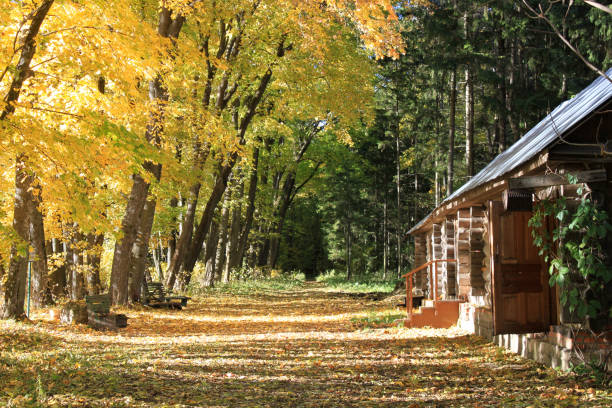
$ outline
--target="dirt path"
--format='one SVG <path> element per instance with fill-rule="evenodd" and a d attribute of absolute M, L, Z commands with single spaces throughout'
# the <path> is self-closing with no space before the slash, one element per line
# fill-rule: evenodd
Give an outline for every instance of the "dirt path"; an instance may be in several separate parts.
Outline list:
<path fill-rule="evenodd" d="M 53 322 L 38 321 L 34 324 L 0 323 L 0 406 L 132 407 L 210 406 L 217 407 L 326 407 L 495 406 L 611 406 L 610 390 L 598 390 L 589 385 L 504 352 L 479 339 L 454 330 L 420 330 L 389 327 L 373 328 L 384 314 L 398 313 L 380 302 L 329 291 L 318 284 L 307 284 L 299 290 L 248 297 L 223 295 L 199 299 L 183 311 L 129 311 L 129 328 L 118 333 L 97 333 L 83 326 L 62 327 Z"/>

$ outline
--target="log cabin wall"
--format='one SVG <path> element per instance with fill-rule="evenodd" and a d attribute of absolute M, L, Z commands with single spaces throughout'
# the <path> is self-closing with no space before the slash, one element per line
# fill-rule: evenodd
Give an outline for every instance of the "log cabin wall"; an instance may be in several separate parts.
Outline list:
<path fill-rule="evenodd" d="M 419 234 L 414 237 L 415 252 L 414 259 L 414 269 L 426 263 L 427 261 L 427 255 L 426 234 Z M 414 280 L 414 289 L 423 291 L 424 285 L 426 281 L 426 271 L 420 271 L 415 273 Z"/>
<path fill-rule="evenodd" d="M 493 307 L 493 302 L 503 298 L 503 291 L 494 288 L 493 284 L 503 283 L 505 275 L 498 275 L 497 264 L 492 254 L 498 249 L 493 239 L 514 243 L 524 257 L 529 233 L 523 224 L 524 215 L 519 229 L 523 236 L 514 242 L 515 221 L 501 229 L 501 223 L 511 217 L 499 217 L 499 203 L 503 190 L 522 189 L 534 192 L 538 200 L 566 197 L 569 205 L 575 205 L 576 186 L 561 185 L 558 174 L 583 172 L 589 187 L 594 193 L 593 200 L 599 200 L 612 216 L 612 88 L 608 82 L 598 78 L 580 94 L 561 105 L 512 146 L 497 157 L 467 183 L 446 199 L 427 217 L 414 226 L 411 233 L 427 234 L 427 260 L 446 258 L 458 259 L 456 269 L 457 295 L 468 300 L 460 304 L 459 326 L 478 334 L 491 338 L 495 332 L 501 333 L 493 323 L 493 315 L 505 309 Z M 553 288 L 549 293 L 542 292 L 548 299 L 550 324 L 563 323 L 563 311 L 558 308 L 558 296 Z M 447 295 L 452 296 L 452 272 L 449 265 L 442 265 L 446 284 L 439 287 Z M 508 314 L 501 316 L 501 322 L 516 320 L 511 307 L 507 307 Z M 605 242 L 612 259 L 612 233 Z M 494 208 L 493 218 L 486 208 L 478 206 L 466 207 L 475 203 Z M 533 304 L 528 299 L 526 307 L 530 310 L 529 318 L 533 317 Z M 438 232 L 442 240 L 442 254 L 438 253 Z M 601 178 L 593 175 L 602 169 L 606 169 L 605 176 Z M 546 275 L 541 275 L 543 287 L 547 287 Z M 494 269 L 498 280 L 492 281 Z M 450 256 L 453 246 L 454 237 L 454 256 Z M 533 297 L 533 291 L 524 294 Z M 549 225 L 554 225 L 555 220 L 551 219 Z M 506 235 L 500 235 L 502 230 L 506 230 Z M 441 225 L 431 226 L 436 221 Z"/>
<path fill-rule="evenodd" d="M 488 210 L 484 212 L 483 235 L 483 247 L 482 251 L 483 253 L 482 276 L 484 283 L 484 293 L 478 300 L 478 304 L 490 310 L 492 304 L 492 291 L 491 287 L 492 279 L 492 264 L 491 253 L 492 255 L 491 244 L 489 238 L 489 212 Z"/>
<path fill-rule="evenodd" d="M 457 258 L 457 269 L 458 295 L 466 297 L 470 294 L 470 275 L 469 271 L 470 255 L 469 228 L 470 230 L 470 213 L 469 209 L 461 209 L 457 211 L 457 217 L 455 223 L 455 242 Z"/>
<path fill-rule="evenodd" d="M 488 210 L 481 206 L 475 206 L 462 210 L 458 217 L 458 225 L 462 225 L 461 235 L 466 238 L 459 245 L 460 270 L 459 275 L 462 282 L 460 289 L 468 301 L 461 304 L 458 325 L 462 328 L 476 334 L 489 338 L 493 337 L 493 317 L 491 288 L 491 249 L 489 237 L 489 217 Z"/>
<path fill-rule="evenodd" d="M 440 271 L 439 275 L 438 292 L 439 296 L 444 300 L 447 296 L 448 277 L 447 275 L 448 269 L 446 263 L 440 263 L 438 268 Z M 440 259 L 446 259 L 447 248 L 449 244 L 447 236 L 446 220 L 443 220 L 440 225 L 441 225 L 441 255 Z"/>
<path fill-rule="evenodd" d="M 471 296 L 483 296 L 485 293 L 485 282 L 483 276 L 484 246 L 485 220 L 486 222 L 484 207 L 470 207 L 470 214 L 469 247 L 469 268 L 471 292 Z"/>
<path fill-rule="evenodd" d="M 449 215 L 442 223 L 442 259 L 455 259 L 455 221 L 456 217 L 453 215 Z M 441 293 L 444 298 L 452 298 L 456 296 L 457 292 L 457 280 L 456 273 L 457 267 L 455 262 L 446 262 L 442 264 L 442 269 L 443 283 L 441 287 Z"/>
<path fill-rule="evenodd" d="M 432 227 L 431 241 L 432 249 L 432 256 L 429 260 L 442 259 L 442 224 L 434 224 Z M 437 277 L 437 286 L 438 290 L 442 289 L 444 285 L 442 270 L 442 263 L 436 263 L 433 267 L 437 268 L 435 276 Z M 441 293 L 437 293 L 438 297 Z"/>

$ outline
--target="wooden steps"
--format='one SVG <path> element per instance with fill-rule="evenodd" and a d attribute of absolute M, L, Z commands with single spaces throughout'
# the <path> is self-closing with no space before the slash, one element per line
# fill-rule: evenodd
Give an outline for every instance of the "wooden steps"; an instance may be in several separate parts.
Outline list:
<path fill-rule="evenodd" d="M 438 300 L 434 301 L 430 300 L 426 300 L 421 308 L 419 308 L 417 312 L 413 312 L 411 316 L 404 321 L 404 327 L 417 328 L 421 327 L 444 328 L 448 328 L 456 325 L 459 317 L 459 305 L 464 301 L 460 300 Z"/>

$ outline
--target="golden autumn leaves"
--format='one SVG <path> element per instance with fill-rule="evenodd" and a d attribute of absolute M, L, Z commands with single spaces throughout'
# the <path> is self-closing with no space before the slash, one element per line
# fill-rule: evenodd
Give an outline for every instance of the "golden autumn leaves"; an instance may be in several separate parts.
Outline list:
<path fill-rule="evenodd" d="M 177 162 L 175 147 L 194 137 L 214 145 L 219 154 L 245 148 L 238 144 L 229 113 L 201 107 L 203 83 L 206 74 L 202 43 L 207 36 L 211 52 L 219 50 L 218 21 L 232 19 L 236 12 L 248 14 L 255 6 L 259 10 L 244 20 L 238 31 L 244 50 L 232 62 L 212 52 L 209 61 L 220 74 L 216 78 L 237 82 L 236 98 L 247 96 L 249 84 L 257 79 L 267 67 L 275 67 L 267 104 L 275 109 L 271 119 L 320 116 L 334 110 L 349 122 L 370 95 L 368 83 L 371 70 L 367 55 L 357 48 L 345 23 L 354 21 L 365 45 L 379 56 L 394 55 L 402 49 L 400 37 L 394 26 L 396 17 L 389 1 L 354 1 L 234 0 L 221 2 L 207 1 L 117 1 L 56 1 L 41 27 L 29 77 L 25 82 L 13 116 L 2 125 L 0 160 L 3 170 L 0 186 L 1 224 L 8 226 L 11 220 L 15 153 L 27 153 L 29 171 L 37 175 L 49 238 L 61 235 L 57 219 L 72 219 L 84 229 L 118 233 L 121 207 L 114 207 L 128 191 L 130 173 L 146 174 L 141 168 L 144 157 L 165 164 L 160 191 L 176 191 L 184 187 L 186 163 Z M 19 45 L 28 23 L 28 17 L 40 1 L 16 2 L 4 0 L 0 8 L 1 33 L 0 40 L 0 94 L 5 95 L 19 57 Z M 149 101 L 147 81 L 160 74 L 169 93 L 160 152 L 142 141 L 155 102 Z M 155 20 L 159 4 L 187 17 L 188 27 L 178 40 L 165 39 L 155 34 Z M 286 36 L 292 50 L 281 63 L 270 56 L 280 36 Z M 7 254 L 10 243 L 4 240 L 0 253 Z M 102 77 L 105 84 L 103 94 L 98 84 Z"/>
<path fill-rule="evenodd" d="M 96 332 L 84 326 L 60 326 L 40 314 L 34 324 L 0 322 L 0 405 L 74 407 L 162 407 L 185 406 L 277 407 L 282 406 L 327 407 L 364 406 L 368 407 L 493 406 L 608 407 L 612 397 L 609 390 L 599 388 L 578 378 L 561 374 L 501 349 L 475 336 L 469 336 L 457 329 L 406 329 L 393 326 L 372 328 L 354 321 L 367 317 L 366 312 L 395 313 L 385 304 L 338 292 L 314 283 L 288 291 L 264 291 L 240 296 L 221 293 L 208 293 L 181 311 L 130 310 L 130 327 L 119 332 Z"/>
<path fill-rule="evenodd" d="M 335 130 L 339 138 L 351 142 L 346 129 L 371 115 L 373 67 L 372 55 L 395 57 L 402 49 L 395 12 L 389 0 L 368 1 L 216 0 L 131 1 L 127 0 L 79 2 L 68 0 L 46 0 L 14 3 L 4 0 L 0 69 L 4 67 L 0 88 L 11 114 L 2 120 L 0 141 L 6 148 L 0 152 L 4 173 L 0 183 L 0 224 L 8 232 L 12 226 L 18 234 L 6 233 L 0 245 L 0 259 L 9 266 L 4 278 L 3 317 L 17 317 L 22 311 L 26 259 L 21 249 L 25 241 L 37 249 L 35 275 L 37 304 L 47 284 L 46 244 L 56 238 L 78 249 L 88 241 L 116 240 L 110 275 L 110 293 L 113 304 L 127 304 L 129 283 L 131 301 L 138 302 L 138 283 L 142 274 L 151 232 L 156 219 L 156 231 L 170 235 L 175 218 L 163 204 L 202 189 L 202 200 L 194 194 L 189 231 L 197 209 L 204 212 L 192 239 L 183 238 L 167 284 L 172 285 L 180 264 L 188 274 L 179 282 L 188 282 L 231 173 L 251 166 L 262 138 L 272 139 L 285 132 L 292 121 L 316 120 Z M 102 256 L 100 245 L 87 244 L 86 249 L 72 255 L 76 262 L 91 264 L 98 275 L 101 268 L 95 265 Z M 85 274 L 73 267 L 70 291 L 71 298 L 81 298 L 86 290 Z"/>

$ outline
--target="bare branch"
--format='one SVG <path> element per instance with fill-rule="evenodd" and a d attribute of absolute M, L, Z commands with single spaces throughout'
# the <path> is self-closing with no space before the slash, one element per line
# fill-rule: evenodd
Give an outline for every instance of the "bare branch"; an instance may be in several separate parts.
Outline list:
<path fill-rule="evenodd" d="M 584 0 L 585 3 L 603 11 L 611 15 L 612 15 L 612 8 L 609 7 L 595 1 L 588 0 Z"/>
<path fill-rule="evenodd" d="M 568 39 L 560 32 L 556 26 L 552 23 L 543 10 L 541 4 L 539 4 L 539 11 L 536 11 L 526 0 L 522 0 L 523 3 L 535 17 L 543 20 L 552 28 L 555 33 L 568 48 L 583 61 L 584 64 L 589 68 L 612 83 L 612 79 L 606 75 L 607 74 L 598 68 L 586 59 L 582 53 L 570 43 Z M 550 10 L 550 6 L 548 10 L 546 11 Z"/>
<path fill-rule="evenodd" d="M 54 109 L 38 107 L 32 105 L 28 106 L 19 104 L 15 102 L 13 102 L 13 106 L 26 109 L 30 109 L 52 113 L 60 114 L 69 116 L 82 119 L 84 116 L 64 111 L 62 111 Z"/>

